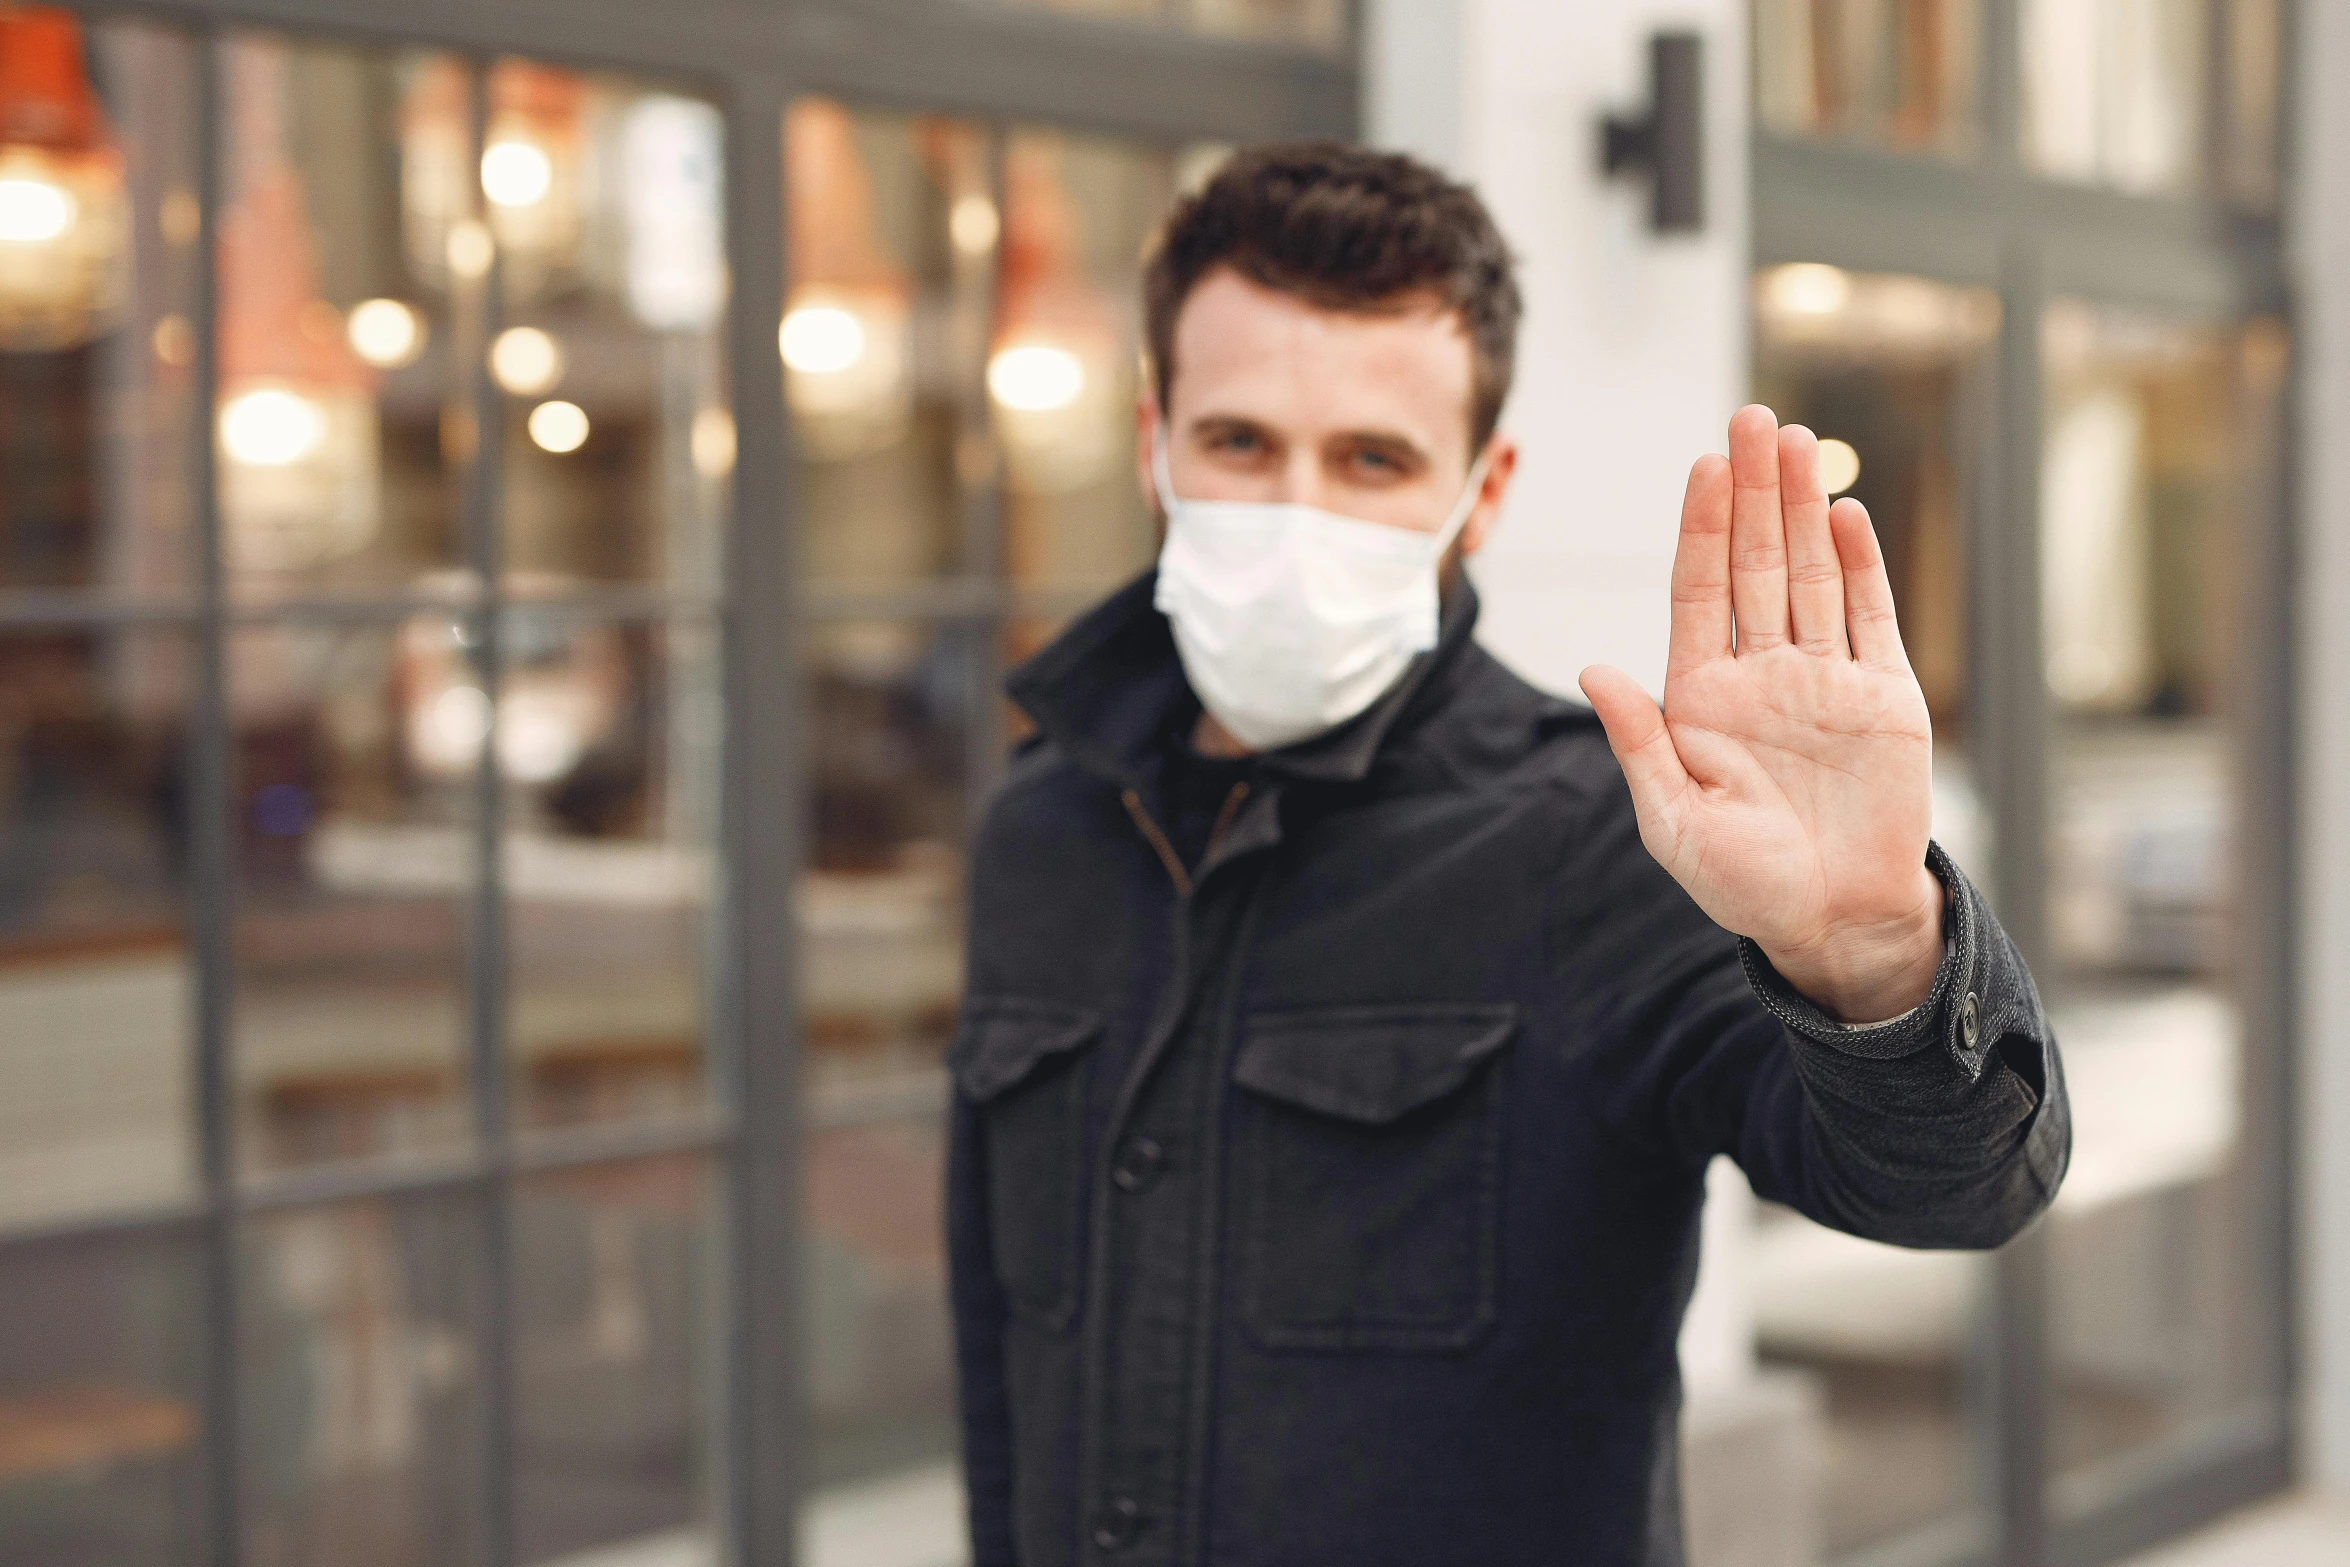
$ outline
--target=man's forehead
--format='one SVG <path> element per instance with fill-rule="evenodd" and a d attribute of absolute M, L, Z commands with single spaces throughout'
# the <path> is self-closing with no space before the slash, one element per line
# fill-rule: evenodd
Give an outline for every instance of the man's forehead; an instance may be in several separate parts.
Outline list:
<path fill-rule="evenodd" d="M 1300 297 L 1264 287 L 1226 269 L 1211 273 L 1192 291 L 1176 321 L 1172 413 L 1180 419 L 1238 415 L 1297 430 L 1387 428 L 1438 449 L 1464 441 L 1465 420 L 1473 390 L 1473 355 L 1458 315 L 1433 296 L 1409 296 L 1377 311 L 1326 309 Z"/>

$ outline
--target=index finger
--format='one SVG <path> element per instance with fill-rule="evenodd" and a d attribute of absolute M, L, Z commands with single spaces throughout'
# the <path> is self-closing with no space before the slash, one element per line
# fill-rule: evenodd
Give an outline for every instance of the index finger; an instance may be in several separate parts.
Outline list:
<path fill-rule="evenodd" d="M 1707 454 L 1694 463 L 1688 479 L 1671 582 L 1671 624 L 1667 676 L 1732 652 L 1732 612 L 1730 588 L 1731 474 L 1728 460 L 1717 454 Z"/>

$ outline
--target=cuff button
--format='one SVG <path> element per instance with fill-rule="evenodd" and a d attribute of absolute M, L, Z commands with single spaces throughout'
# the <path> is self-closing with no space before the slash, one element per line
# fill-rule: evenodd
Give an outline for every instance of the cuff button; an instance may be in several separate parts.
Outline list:
<path fill-rule="evenodd" d="M 1962 1041 L 1966 1049 L 1971 1051 L 1977 1048 L 1980 1032 L 1980 1008 L 1978 995 L 1970 991 L 1965 997 L 1960 1010 L 1959 1023 Z"/>

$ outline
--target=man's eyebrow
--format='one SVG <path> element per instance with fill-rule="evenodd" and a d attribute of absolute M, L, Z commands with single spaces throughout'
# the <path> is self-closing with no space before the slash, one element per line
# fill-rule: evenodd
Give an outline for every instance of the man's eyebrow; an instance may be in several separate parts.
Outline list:
<path fill-rule="evenodd" d="M 1404 432 L 1392 429 L 1370 428 L 1336 431 L 1326 438 L 1326 442 L 1344 443 L 1402 451 L 1419 461 L 1433 461 L 1433 453 L 1424 442 Z"/>

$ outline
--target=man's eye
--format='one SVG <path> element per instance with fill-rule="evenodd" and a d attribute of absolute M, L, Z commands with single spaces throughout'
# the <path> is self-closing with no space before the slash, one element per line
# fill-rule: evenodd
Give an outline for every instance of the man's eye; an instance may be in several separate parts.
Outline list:
<path fill-rule="evenodd" d="M 1260 447 L 1261 441 L 1257 434 L 1251 431 L 1232 431 L 1223 433 L 1213 438 L 1212 445 L 1218 450 L 1238 452 L 1254 451 Z"/>

